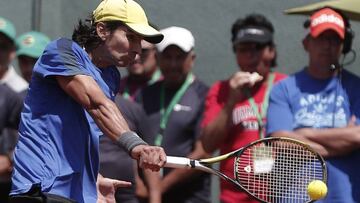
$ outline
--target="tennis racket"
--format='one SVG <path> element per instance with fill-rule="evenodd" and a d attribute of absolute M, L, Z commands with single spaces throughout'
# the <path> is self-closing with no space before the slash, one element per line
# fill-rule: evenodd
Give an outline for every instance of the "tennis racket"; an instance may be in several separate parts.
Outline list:
<path fill-rule="evenodd" d="M 229 153 L 219 156 L 207 159 L 193 160 L 187 158 L 168 156 L 165 167 L 176 168 L 192 168 L 201 170 L 216 175 L 225 180 L 229 181 L 261 202 L 272 203 L 277 203 L 292 202 L 296 203 L 313 202 L 307 194 L 307 187 L 310 182 L 314 180 L 320 180 L 326 183 L 327 179 L 327 172 L 325 162 L 323 158 L 306 144 L 296 140 L 288 138 L 272 137 L 262 139 L 255 141 L 244 147 Z M 226 159 L 234 159 L 234 177 L 232 178 L 211 167 L 212 164 Z"/>

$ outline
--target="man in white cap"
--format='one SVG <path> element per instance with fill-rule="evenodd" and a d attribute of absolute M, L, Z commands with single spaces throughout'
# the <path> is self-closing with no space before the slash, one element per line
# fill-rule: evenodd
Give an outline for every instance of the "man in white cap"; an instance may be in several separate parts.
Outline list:
<path fill-rule="evenodd" d="M 14 170 L 12 180 L 11 202 L 75 202 L 82 203 L 113 202 L 115 188 L 123 186 L 130 186 L 129 182 L 103 178 L 99 173 L 99 137 L 104 135 L 125 148 L 132 158 L 136 159 L 141 167 L 157 171 L 163 166 L 166 160 L 166 155 L 161 147 L 148 146 L 135 132 L 130 131 L 128 126 L 113 100 L 119 88 L 120 75 L 116 67 L 126 67 L 141 51 L 140 41 L 144 39 L 152 43 L 159 43 L 164 36 L 149 25 L 145 14 L 140 5 L 131 0 L 103 0 L 94 11 L 92 17 L 89 21 L 80 21 L 73 34 L 73 41 L 65 38 L 60 38 L 47 45 L 43 54 L 39 59 L 34 68 L 31 86 L 25 101 L 19 128 L 19 140 L 14 153 Z"/>
<path fill-rule="evenodd" d="M 139 94 L 138 100 L 142 105 L 148 117 L 146 121 L 148 125 L 144 139 L 148 142 L 155 145 L 163 147 L 169 155 L 189 157 L 195 159 L 203 158 L 207 156 L 199 140 L 200 130 L 200 122 L 203 109 L 204 101 L 208 88 L 205 84 L 195 77 L 191 71 L 194 65 L 195 60 L 194 43 L 194 37 L 190 31 L 181 27 L 169 27 L 160 31 L 164 36 L 164 40 L 160 43 L 156 45 L 157 49 L 158 64 L 163 76 L 163 80 L 146 87 Z M 150 202 L 178 203 L 189 202 L 194 203 L 199 202 L 210 202 L 210 179 L 208 174 L 197 171 L 189 171 L 185 169 L 165 169 L 160 173 L 145 172 L 149 191 L 149 198 Z"/>
<path fill-rule="evenodd" d="M 338 60 L 350 41 L 351 33 L 349 33 L 350 25 L 346 18 L 338 12 L 329 8 L 323 8 L 313 13 L 309 22 L 304 24 L 310 30 L 302 42 L 309 56 L 308 65 L 302 70 L 275 85 L 270 95 L 268 114 L 267 132 L 272 136 L 283 136 L 298 139 L 304 141 L 326 158 L 328 173 L 328 192 L 326 198 L 316 202 L 349 203 L 360 202 L 360 178 L 359 174 L 360 168 L 360 128 L 359 124 L 360 112 L 360 93 L 356 86 L 360 83 L 360 78 L 344 69 Z"/>

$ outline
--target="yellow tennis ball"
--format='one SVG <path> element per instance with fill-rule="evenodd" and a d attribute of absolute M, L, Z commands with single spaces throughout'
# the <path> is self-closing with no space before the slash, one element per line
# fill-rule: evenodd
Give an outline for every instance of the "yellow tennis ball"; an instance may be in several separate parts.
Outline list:
<path fill-rule="evenodd" d="M 321 199 L 325 197 L 327 193 L 327 187 L 325 183 L 323 181 L 319 180 L 312 180 L 308 185 L 307 190 L 308 194 L 312 200 L 317 200 Z"/>

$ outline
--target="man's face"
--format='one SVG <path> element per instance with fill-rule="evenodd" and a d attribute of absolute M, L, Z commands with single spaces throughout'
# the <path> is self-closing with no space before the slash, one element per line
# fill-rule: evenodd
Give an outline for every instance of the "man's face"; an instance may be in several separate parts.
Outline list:
<path fill-rule="evenodd" d="M 18 55 L 18 62 L 21 73 L 23 78 L 28 82 L 30 82 L 31 81 L 32 71 L 35 64 L 37 60 L 36 58 L 29 57 L 24 55 L 20 55 L 19 57 Z"/>
<path fill-rule="evenodd" d="M 0 33 L 0 66 L 5 67 L 9 67 L 7 66 L 11 63 L 15 56 L 15 47 L 12 41 L 7 37 L 4 34 Z"/>
<path fill-rule="evenodd" d="M 135 59 L 134 63 L 131 63 L 128 68 L 128 71 L 130 75 L 135 75 L 140 76 L 150 74 L 155 71 L 156 67 L 157 67 L 156 54 L 156 50 L 154 45 L 147 42 L 146 43 L 143 39 L 142 43 L 142 47 L 140 56 Z"/>
<path fill-rule="evenodd" d="M 239 68 L 243 71 L 250 72 L 254 72 L 265 73 L 270 70 L 271 63 L 275 56 L 274 49 L 267 45 L 264 45 L 256 43 L 248 42 L 250 43 L 240 43 L 236 45 L 235 46 L 235 52 L 237 61 Z"/>
<path fill-rule="evenodd" d="M 182 84 L 182 83 L 185 79 L 187 75 L 191 70 L 195 59 L 195 55 L 193 51 L 188 52 L 184 52 L 183 50 L 178 47 L 174 45 L 171 45 L 164 49 L 162 53 L 159 53 L 159 58 L 158 56 L 160 69 L 163 75 L 165 83 L 175 86 Z"/>
<path fill-rule="evenodd" d="M 343 41 L 336 32 L 331 30 L 326 30 L 328 31 L 325 31 L 317 37 L 315 38 L 309 35 L 304 41 L 304 45 L 308 52 L 311 60 L 324 67 L 330 67 L 332 63 L 333 64 L 337 64 L 343 47 Z"/>
<path fill-rule="evenodd" d="M 104 47 L 105 53 L 101 53 L 104 55 L 104 58 L 100 59 L 103 66 L 109 66 L 114 65 L 120 67 L 126 67 L 135 60 L 135 58 L 141 51 L 141 43 L 142 37 L 136 33 L 124 26 L 121 26 L 112 32 L 108 31 L 104 31 Z"/>

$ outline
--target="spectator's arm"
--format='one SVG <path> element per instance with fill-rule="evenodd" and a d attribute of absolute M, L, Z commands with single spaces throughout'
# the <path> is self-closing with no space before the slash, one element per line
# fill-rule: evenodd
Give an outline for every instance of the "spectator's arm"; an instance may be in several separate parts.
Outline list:
<path fill-rule="evenodd" d="M 182 182 L 188 181 L 195 176 L 197 176 L 203 173 L 202 171 L 185 169 L 174 169 L 162 179 L 161 184 L 161 192 L 164 193 L 169 190 L 173 186 Z M 188 155 L 188 158 L 194 159 L 207 158 L 209 157 L 209 154 L 205 152 L 202 146 L 202 144 L 200 140 L 198 140 L 195 144 L 195 148 L 192 153 Z"/>
<path fill-rule="evenodd" d="M 350 126 L 342 128 L 322 129 L 304 128 L 296 130 L 293 132 L 280 131 L 272 133 L 271 136 L 275 136 L 288 137 L 300 140 L 308 144 L 322 155 L 322 156 L 327 157 L 341 156 L 349 153 L 355 150 L 360 148 L 360 126 Z"/>
<path fill-rule="evenodd" d="M 207 125 L 203 128 L 201 136 L 201 140 L 203 144 L 205 151 L 211 153 L 218 149 L 221 144 L 223 143 L 226 138 L 228 134 L 228 130 L 231 128 L 232 122 L 232 116 L 233 104 L 227 104 L 229 105 L 225 105 L 223 109 L 219 112 L 216 118 L 214 119 Z"/>

